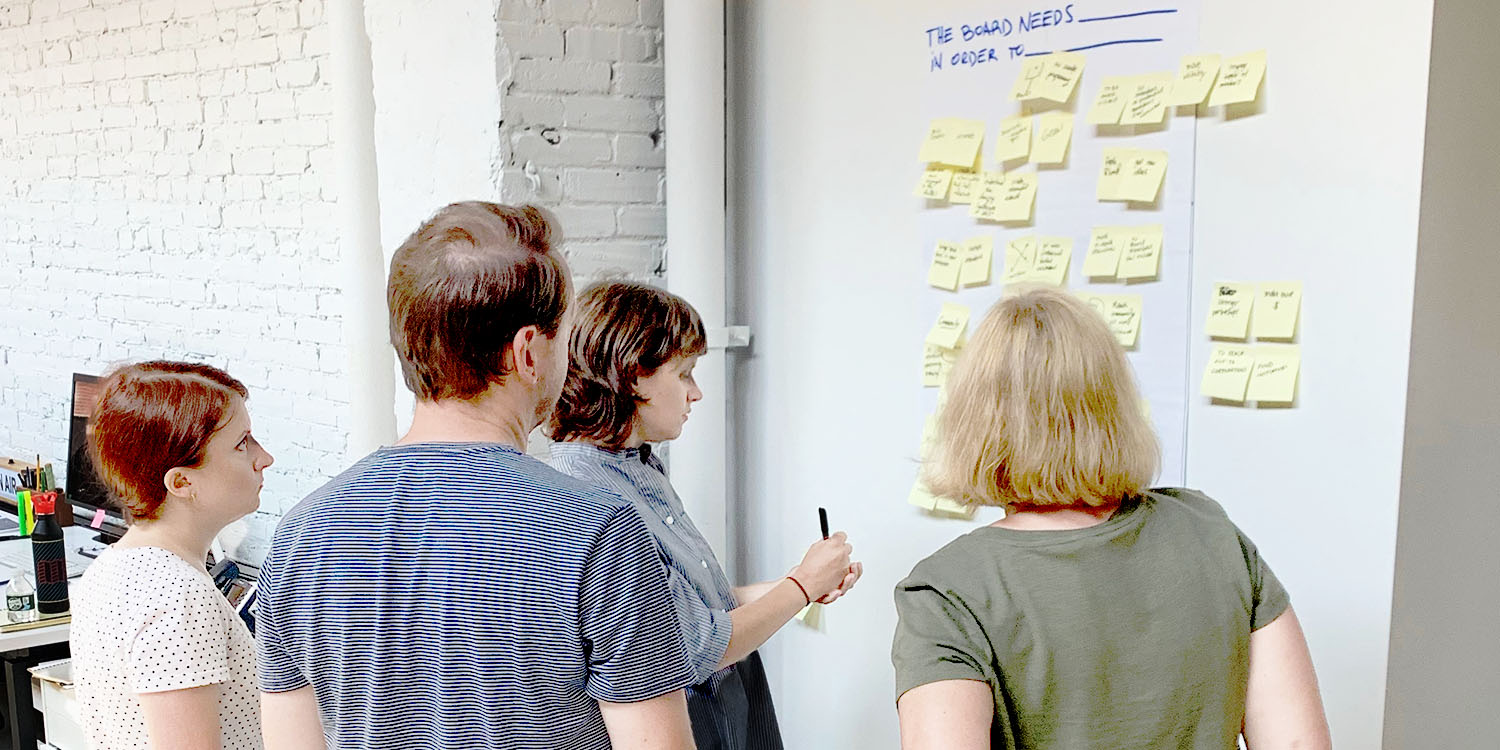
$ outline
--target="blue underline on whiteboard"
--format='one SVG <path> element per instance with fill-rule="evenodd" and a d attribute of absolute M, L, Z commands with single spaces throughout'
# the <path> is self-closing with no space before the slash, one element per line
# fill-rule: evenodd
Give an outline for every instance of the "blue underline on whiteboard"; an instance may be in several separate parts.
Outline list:
<path fill-rule="evenodd" d="M 1064 50 L 1068 52 L 1076 52 L 1103 47 L 1124 44 L 1154 43 L 1163 41 L 1163 38 L 1143 38 L 1139 39 L 1129 39 L 1112 41 L 1077 47 Z"/>
<path fill-rule="evenodd" d="M 1178 12 L 1177 9 L 1158 9 L 1125 14 L 1090 18 L 1081 18 L 1077 19 L 1077 23 L 1082 23 L 1122 19 L 1142 16 L 1162 14 L 1170 14 Z"/>

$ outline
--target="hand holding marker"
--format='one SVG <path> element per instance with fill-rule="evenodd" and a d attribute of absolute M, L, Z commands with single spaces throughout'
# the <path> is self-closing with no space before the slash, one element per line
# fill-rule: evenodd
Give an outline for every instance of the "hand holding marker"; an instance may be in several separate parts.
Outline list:
<path fill-rule="evenodd" d="M 809 598 L 818 603 L 830 604 L 852 588 L 862 574 L 862 563 L 851 562 L 852 546 L 848 544 L 845 532 L 837 532 L 830 536 L 826 509 L 819 507 L 820 529 L 824 538 L 810 547 L 801 563 L 793 569 L 792 575 L 807 587 Z"/>

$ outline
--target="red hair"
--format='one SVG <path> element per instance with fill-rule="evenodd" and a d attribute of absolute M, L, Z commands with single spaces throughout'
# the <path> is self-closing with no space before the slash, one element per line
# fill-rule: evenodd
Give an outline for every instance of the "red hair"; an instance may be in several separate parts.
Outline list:
<path fill-rule="evenodd" d="M 104 378 L 89 422 L 88 446 L 98 473 L 127 511 L 130 521 L 157 519 L 166 496 L 165 475 L 172 468 L 201 466 L 210 439 L 228 419 L 235 397 L 248 398 L 246 386 L 222 370 L 206 364 L 169 361 L 152 361 L 118 367 Z"/>

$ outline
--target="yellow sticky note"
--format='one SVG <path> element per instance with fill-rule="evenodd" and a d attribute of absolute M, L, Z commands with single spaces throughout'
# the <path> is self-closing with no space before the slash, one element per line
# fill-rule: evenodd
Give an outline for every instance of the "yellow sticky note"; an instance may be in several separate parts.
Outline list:
<path fill-rule="evenodd" d="M 1255 357 L 1250 348 L 1242 345 L 1217 345 L 1212 351 L 1204 375 L 1201 388 L 1203 395 L 1228 401 L 1243 402 Z"/>
<path fill-rule="evenodd" d="M 1167 95 L 1171 86 L 1172 75 L 1168 73 L 1159 73 L 1140 76 L 1136 77 L 1127 96 L 1127 102 L 1119 121 L 1123 125 L 1148 124 L 1160 124 L 1165 117 Z"/>
<path fill-rule="evenodd" d="M 1016 116 L 1003 119 L 1000 124 L 998 137 L 995 149 L 997 162 L 1024 159 L 1030 154 L 1032 130 L 1032 118 L 1028 116 Z"/>
<path fill-rule="evenodd" d="M 1246 284 L 1221 282 L 1215 284 L 1212 291 L 1206 329 L 1207 334 L 1212 337 L 1243 340 L 1247 338 L 1255 290 L 1254 285 Z"/>
<path fill-rule="evenodd" d="M 1266 70 L 1266 52 L 1262 50 L 1231 58 L 1224 62 L 1220 71 L 1217 82 L 1209 96 L 1208 105 L 1215 106 L 1254 101 Z"/>
<path fill-rule="evenodd" d="M 929 285 L 951 291 L 957 291 L 963 258 L 963 250 L 960 243 L 941 241 L 936 244 L 933 260 L 930 266 L 927 278 Z"/>
<path fill-rule="evenodd" d="M 999 206 L 1006 182 L 1006 177 L 1002 172 L 988 172 L 981 173 L 981 179 L 979 189 L 970 206 L 970 216 L 991 221 L 1000 221 Z"/>
<path fill-rule="evenodd" d="M 1038 116 L 1036 143 L 1031 152 L 1031 160 L 1038 164 L 1060 164 L 1065 162 L 1073 130 L 1073 114 L 1061 111 L 1054 111 Z"/>
<path fill-rule="evenodd" d="M 1036 238 L 1032 236 L 1014 238 L 1007 244 L 1005 256 L 1005 265 L 1003 279 L 1003 284 L 1010 284 L 1028 280 L 1035 266 L 1037 242 Z"/>
<path fill-rule="evenodd" d="M 1097 188 L 1097 199 L 1103 201 L 1124 200 L 1120 195 L 1120 187 L 1125 175 L 1126 163 L 1130 160 L 1134 153 L 1132 149 L 1113 147 L 1108 147 L 1103 149 Z"/>
<path fill-rule="evenodd" d="M 1025 100 L 1036 98 L 1039 84 L 1046 67 L 1045 55 L 1036 57 L 1023 58 L 1022 64 L 1009 96 L 1010 100 Z"/>
<path fill-rule="evenodd" d="M 1121 345 L 1126 348 L 1133 348 L 1137 341 L 1141 325 L 1143 308 L 1143 296 L 1134 294 L 1120 294 L 1118 295 L 1100 295 L 1106 297 L 1107 309 L 1106 320 Z"/>
<path fill-rule="evenodd" d="M 916 506 L 925 510 L 932 510 L 935 506 L 937 502 L 937 498 L 930 493 L 922 482 L 919 479 L 914 485 L 908 495 L 908 503 Z"/>
<path fill-rule="evenodd" d="M 1118 227 L 1103 226 L 1092 229 L 1089 248 L 1084 263 L 1083 271 L 1086 276 L 1094 278 L 1116 277 L 1123 249 L 1120 241 L 1121 235 Z"/>
<path fill-rule="evenodd" d="M 978 157 L 985 126 L 982 121 L 956 118 L 939 118 L 930 122 L 928 134 L 919 152 L 919 161 L 962 168 L 971 168 Z"/>
<path fill-rule="evenodd" d="M 969 309 L 962 305 L 950 303 L 944 303 L 937 319 L 925 339 L 926 343 L 949 349 L 957 348 L 960 340 L 966 329 L 970 314 Z"/>
<path fill-rule="evenodd" d="M 923 387 L 938 387 L 942 385 L 943 367 L 942 348 L 929 344 L 924 344 L 921 370 Z"/>
<path fill-rule="evenodd" d="M 1217 54 L 1185 55 L 1181 61 L 1168 98 L 1168 103 L 1175 106 L 1182 105 L 1196 105 L 1202 103 L 1217 79 L 1222 57 Z"/>
<path fill-rule="evenodd" d="M 977 286 L 989 283 L 993 256 L 993 239 L 988 236 L 966 239 L 961 246 L 963 254 L 960 281 L 963 286 Z"/>
<path fill-rule="evenodd" d="M 1256 338 L 1290 339 L 1295 337 L 1296 333 L 1302 294 L 1302 282 L 1286 282 L 1262 283 L 1259 287 L 1253 312 L 1252 327 Z"/>
<path fill-rule="evenodd" d="M 1163 228 L 1160 224 L 1130 228 L 1127 232 L 1127 239 L 1118 269 L 1118 277 L 1123 280 L 1144 279 L 1154 278 L 1158 276 L 1163 243 Z"/>
<path fill-rule="evenodd" d="M 1008 175 L 998 203 L 996 213 L 1000 222 L 1025 222 L 1030 221 L 1037 190 L 1037 182 L 1035 173 L 1013 173 Z"/>
<path fill-rule="evenodd" d="M 1289 403 L 1294 401 L 1298 374 L 1300 367 L 1300 352 L 1297 346 L 1279 347 L 1257 347 L 1255 354 L 1255 363 L 1250 375 L 1245 399 L 1263 402 Z"/>
<path fill-rule="evenodd" d="M 1133 79 L 1125 76 L 1113 76 L 1103 79 L 1087 118 L 1087 123 L 1097 125 L 1112 125 L 1118 123 L 1122 115 L 1128 96 L 1133 88 Z"/>
<path fill-rule="evenodd" d="M 1167 152 L 1151 150 L 1133 150 L 1124 165 L 1117 192 L 1120 199 L 1148 203 L 1155 202 L 1163 181 L 1167 165 Z"/>
<path fill-rule="evenodd" d="M 981 180 L 981 174 L 976 172 L 958 172 L 953 174 L 948 193 L 948 200 L 954 204 L 971 204 L 978 191 Z"/>
<path fill-rule="evenodd" d="M 923 174 L 915 191 L 916 196 L 936 200 L 941 200 L 947 197 L 954 173 L 950 170 L 944 169 L 927 169 Z"/>
<path fill-rule="evenodd" d="M 796 619 L 803 625 L 818 631 L 823 631 L 823 605 L 817 602 L 812 602 L 806 606 L 796 615 Z"/>
<path fill-rule="evenodd" d="M 975 506 L 969 505 L 961 504 L 944 497 L 936 497 L 931 511 L 944 515 L 967 518 L 972 517 L 975 511 Z"/>
<path fill-rule="evenodd" d="M 1029 278 L 1034 281 L 1059 286 L 1065 286 L 1068 268 L 1072 253 L 1073 239 L 1064 237 L 1039 237 L 1037 243 L 1036 260 Z"/>
<path fill-rule="evenodd" d="M 1079 53 L 1059 52 L 1039 57 L 1045 62 L 1041 76 L 1032 87 L 1031 92 L 1035 97 L 1061 103 L 1069 101 L 1082 75 L 1085 65 L 1085 56 Z"/>

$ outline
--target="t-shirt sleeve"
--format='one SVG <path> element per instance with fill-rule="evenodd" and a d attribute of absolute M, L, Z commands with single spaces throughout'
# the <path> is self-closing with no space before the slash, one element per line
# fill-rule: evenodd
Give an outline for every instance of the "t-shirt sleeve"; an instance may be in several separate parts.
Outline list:
<path fill-rule="evenodd" d="M 161 606 L 155 608 L 131 641 L 127 658 L 127 681 L 134 693 L 153 693 L 192 688 L 223 683 L 229 679 L 229 624 L 213 589 L 186 587 L 180 594 L 164 598 Z"/>
<path fill-rule="evenodd" d="M 1236 532 L 1251 581 L 1251 631 L 1257 630 L 1272 622 L 1290 607 L 1290 599 L 1288 593 L 1247 535 L 1236 527 Z"/>
<path fill-rule="evenodd" d="M 651 534 L 634 509 L 623 505 L 605 525 L 591 549 L 583 571 L 579 595 L 580 630 L 588 660 L 585 691 L 595 699 L 618 703 L 647 700 L 694 684 L 694 670 L 668 586 L 666 569 Z"/>
<path fill-rule="evenodd" d="M 284 597 L 277 596 L 277 563 L 274 549 L 262 565 L 258 580 L 255 607 L 257 676 L 261 691 L 270 693 L 285 692 L 301 688 L 309 684 L 306 678 L 286 648 L 283 639 L 283 621 L 278 610 Z"/>
<path fill-rule="evenodd" d="M 895 601 L 898 618 L 892 649 L 892 661 L 895 669 L 897 698 L 912 688 L 939 681 L 960 679 L 981 681 L 992 684 L 999 678 L 994 671 L 993 651 L 975 614 L 959 595 L 914 573 L 895 587 Z"/>
<path fill-rule="evenodd" d="M 667 570 L 669 587 L 694 669 L 694 684 L 700 684 L 706 681 L 719 670 L 719 664 L 726 652 L 731 638 L 733 625 L 729 611 L 710 607 L 698 589 L 688 577 L 673 569 L 668 565 Z"/>

